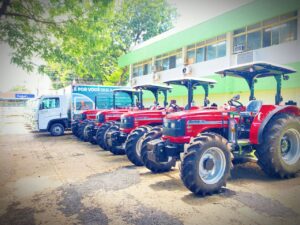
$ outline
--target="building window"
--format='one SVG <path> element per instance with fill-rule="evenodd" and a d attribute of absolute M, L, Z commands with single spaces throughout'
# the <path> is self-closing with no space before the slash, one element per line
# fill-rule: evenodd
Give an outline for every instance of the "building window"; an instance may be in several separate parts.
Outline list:
<path fill-rule="evenodd" d="M 161 55 L 157 57 L 155 62 L 156 70 L 158 71 L 162 71 L 175 68 L 183 65 L 182 62 L 182 58 L 181 53 L 182 55 L 182 50 L 180 49 L 177 50 L 163 55 Z"/>
<path fill-rule="evenodd" d="M 226 54 L 226 35 L 224 34 L 217 37 L 204 41 L 201 42 L 187 47 L 187 63 L 190 64 L 201 62 L 221 57 L 224 57 Z"/>
<path fill-rule="evenodd" d="M 132 77 L 135 77 L 145 75 L 152 73 L 152 71 L 151 60 L 146 60 L 148 61 L 144 61 L 140 63 L 138 63 L 133 65 L 132 73 Z"/>
<path fill-rule="evenodd" d="M 256 24 L 251 25 L 244 28 L 236 29 L 238 30 L 233 31 L 233 53 L 240 53 L 245 51 L 249 51 L 274 45 L 295 40 L 297 39 L 297 11 L 269 19 Z"/>

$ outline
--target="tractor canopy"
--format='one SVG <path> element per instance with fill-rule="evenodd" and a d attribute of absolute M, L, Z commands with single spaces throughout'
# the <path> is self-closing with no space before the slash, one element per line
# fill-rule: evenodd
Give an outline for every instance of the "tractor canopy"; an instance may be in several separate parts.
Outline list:
<path fill-rule="evenodd" d="M 295 73 L 296 70 L 285 66 L 273 64 L 268 62 L 250 62 L 252 63 L 243 64 L 224 69 L 215 73 L 220 74 L 225 77 L 227 76 L 231 76 L 245 79 L 249 87 L 250 91 L 250 96 L 249 100 L 255 100 L 254 93 L 254 84 L 257 78 L 271 77 L 275 78 L 277 84 L 277 88 L 275 100 L 275 104 L 279 104 L 282 100 L 281 93 L 281 86 L 282 80 L 288 80 L 289 78 L 287 74 Z"/>
<path fill-rule="evenodd" d="M 187 88 L 188 92 L 188 104 L 186 109 L 188 109 L 188 111 L 191 107 L 191 104 L 193 100 L 193 90 L 198 86 L 202 86 L 205 92 L 204 105 L 205 106 L 207 106 L 207 99 L 209 92 L 209 87 L 213 87 L 213 86 L 216 82 L 215 80 L 206 78 L 188 77 L 184 77 L 182 78 L 165 81 L 164 83 L 168 84 L 185 86 Z"/>
<path fill-rule="evenodd" d="M 160 84 L 144 84 L 143 85 L 139 85 L 132 87 L 138 91 L 139 89 L 142 96 L 142 91 L 140 90 L 146 90 L 151 91 L 155 98 L 156 103 L 157 101 L 158 103 L 158 94 L 162 93 L 164 96 L 164 107 L 166 107 L 168 103 L 167 102 L 167 92 L 172 90 L 171 89 L 173 88 L 166 85 Z M 140 101 L 141 105 L 143 105 L 142 101 L 142 97 L 141 96 Z"/>
<path fill-rule="evenodd" d="M 141 92 L 140 94 L 141 91 L 135 89 L 131 89 L 121 88 L 122 89 L 117 89 L 113 90 L 113 108 L 115 109 L 117 108 L 116 103 L 116 94 L 119 93 L 124 93 L 128 94 L 131 100 L 131 105 L 133 108 L 134 104 L 134 99 L 135 95 L 139 102 L 142 100 L 140 100 L 141 96 Z"/>

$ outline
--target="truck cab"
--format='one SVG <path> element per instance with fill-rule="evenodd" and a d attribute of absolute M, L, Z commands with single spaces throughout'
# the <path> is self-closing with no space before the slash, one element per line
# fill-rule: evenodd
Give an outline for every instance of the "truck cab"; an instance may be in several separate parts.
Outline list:
<path fill-rule="evenodd" d="M 44 95 L 39 98 L 37 104 L 37 109 L 35 112 L 35 117 L 33 126 L 33 130 L 41 132 L 42 131 L 46 131 L 50 132 L 52 136 L 59 136 L 64 134 L 64 130 L 70 126 L 70 111 L 69 102 L 66 96 L 62 95 Z"/>

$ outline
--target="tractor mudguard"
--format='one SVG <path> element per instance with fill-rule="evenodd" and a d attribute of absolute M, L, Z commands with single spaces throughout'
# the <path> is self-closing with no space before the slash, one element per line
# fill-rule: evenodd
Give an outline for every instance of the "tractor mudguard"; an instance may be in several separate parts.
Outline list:
<path fill-rule="evenodd" d="M 298 107 L 294 106 L 285 106 L 267 105 L 263 105 L 260 110 L 258 114 L 255 117 L 252 124 L 250 131 L 250 142 L 253 144 L 261 144 L 263 137 L 263 132 L 265 128 L 268 123 L 273 117 L 279 113 L 284 113 L 293 114 L 297 116 L 300 116 L 300 110 Z"/>

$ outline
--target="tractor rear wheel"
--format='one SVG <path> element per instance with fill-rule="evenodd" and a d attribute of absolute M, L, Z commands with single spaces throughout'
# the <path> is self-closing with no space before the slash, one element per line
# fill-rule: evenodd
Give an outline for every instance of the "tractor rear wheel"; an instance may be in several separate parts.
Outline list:
<path fill-rule="evenodd" d="M 125 143 L 125 151 L 128 158 L 134 165 L 138 166 L 142 166 L 144 165 L 141 157 L 141 148 L 143 139 L 143 135 L 148 132 L 151 128 L 152 127 L 146 126 L 141 126 L 131 132 L 128 137 Z"/>
<path fill-rule="evenodd" d="M 124 146 L 111 146 L 107 145 L 107 149 L 112 153 L 115 155 L 124 155 L 125 153 L 125 148 L 122 147 Z M 105 135 L 105 141 L 107 144 L 107 138 L 106 134 L 108 133 L 117 132 L 121 129 L 120 128 L 118 124 L 113 124 L 115 125 L 110 126 L 107 131 Z"/>
<path fill-rule="evenodd" d="M 225 138 L 218 134 L 212 133 L 203 133 L 195 137 L 187 147 L 184 154 L 181 165 L 180 172 L 181 178 L 184 184 L 189 190 L 198 195 L 212 194 L 220 191 L 222 187 L 226 185 L 226 182 L 230 174 L 230 170 L 232 165 L 231 158 L 231 150 L 230 146 Z"/>
<path fill-rule="evenodd" d="M 97 131 L 96 136 L 96 140 L 100 148 L 102 148 L 104 150 L 108 150 L 107 147 L 108 149 L 107 143 L 105 139 L 105 135 L 108 130 L 114 123 L 112 122 L 108 122 L 104 123 L 102 126 L 101 125 Z"/>
<path fill-rule="evenodd" d="M 176 158 L 174 157 L 169 157 L 169 160 L 166 162 L 162 162 L 154 161 L 149 159 L 148 154 L 149 152 L 147 148 L 147 144 L 148 142 L 156 139 L 160 139 L 162 135 L 162 127 L 155 127 L 146 134 L 143 138 L 143 140 L 141 150 L 141 154 L 143 162 L 146 168 L 147 168 L 154 173 L 161 173 L 170 171 L 173 166 L 175 166 L 176 162 Z"/>
<path fill-rule="evenodd" d="M 263 133 L 263 143 L 258 146 L 255 153 L 258 159 L 258 163 L 264 172 L 270 176 L 275 177 L 285 178 L 294 177 L 296 173 L 300 171 L 300 118 L 298 117 L 287 114 L 278 114 L 268 123 Z"/>

